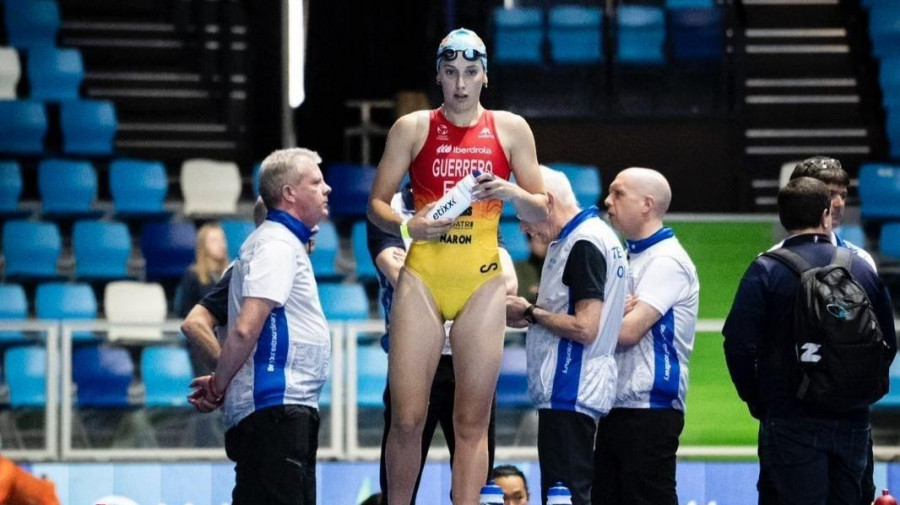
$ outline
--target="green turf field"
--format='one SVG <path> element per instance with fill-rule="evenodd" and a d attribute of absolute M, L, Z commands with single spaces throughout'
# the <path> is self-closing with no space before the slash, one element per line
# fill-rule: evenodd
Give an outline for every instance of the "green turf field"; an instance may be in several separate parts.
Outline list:
<path fill-rule="evenodd" d="M 725 319 L 731 305 L 736 288 L 749 263 L 760 253 L 770 248 L 773 243 L 773 222 L 675 222 L 667 223 L 674 229 L 679 240 L 688 252 L 697 268 L 701 284 L 699 318 L 704 319 Z"/>
<path fill-rule="evenodd" d="M 750 415 L 745 405 L 738 397 L 726 368 L 722 346 L 722 336 L 717 333 L 697 333 L 689 370 L 689 387 L 687 397 L 687 408 L 684 431 L 680 441 L 682 446 L 737 445 L 756 445 L 757 423 Z"/>
<path fill-rule="evenodd" d="M 772 245 L 774 224 L 770 222 L 678 222 L 670 224 L 697 267 L 701 285 L 700 319 L 725 319 L 733 299 L 735 290 L 746 268 L 753 259 Z M 757 423 L 737 396 L 725 365 L 721 333 L 697 333 L 689 369 L 690 373 L 685 427 L 681 440 L 682 446 L 739 445 L 756 445 Z"/>

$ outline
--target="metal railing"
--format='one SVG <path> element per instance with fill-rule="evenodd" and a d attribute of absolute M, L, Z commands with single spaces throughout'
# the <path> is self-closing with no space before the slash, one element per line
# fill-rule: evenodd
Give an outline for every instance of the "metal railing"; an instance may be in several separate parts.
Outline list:
<path fill-rule="evenodd" d="M 141 461 L 226 460 L 224 447 L 202 447 L 180 446 L 175 447 L 133 446 L 95 447 L 73 443 L 79 420 L 76 385 L 73 380 L 73 332 L 93 332 L 99 343 L 137 348 L 149 346 L 186 343 L 180 332 L 180 321 L 168 321 L 164 324 L 141 328 L 135 335 L 144 334 L 143 338 L 129 338 L 127 328 L 102 321 L 30 321 L 0 322 L 0 331 L 22 331 L 29 335 L 21 343 L 43 345 L 47 352 L 46 402 L 43 407 L 44 425 L 44 445 L 39 448 L 1 446 L 3 455 L 17 461 Z M 332 342 L 330 400 L 320 406 L 323 423 L 318 454 L 319 460 L 373 461 L 380 457 L 380 445 L 361 443 L 357 382 L 359 340 L 383 334 L 383 321 L 369 320 L 330 324 Z M 756 455 L 756 446 L 682 446 L 677 453 L 683 457 L 752 457 Z M 537 450 L 534 444 L 514 445 L 504 444 L 497 441 L 496 460 L 537 460 Z M 876 457 L 881 460 L 900 458 L 900 446 L 880 446 L 875 448 Z M 722 320 L 700 320 L 697 326 L 697 332 L 716 332 L 721 330 Z M 450 452 L 439 444 L 434 444 L 429 454 L 429 460 L 448 460 Z M 508 329 L 507 339 L 520 339 L 523 330 Z M 132 411 L 147 410 L 138 394 Z M 159 337 L 147 338 L 149 328 L 159 329 Z M 0 419 L 16 409 L 0 408 Z M 524 416 L 533 415 L 533 409 L 517 409 Z M 187 416 L 204 416 L 184 407 Z M 108 335 L 118 335 L 114 340 L 108 340 Z M 379 426 L 369 425 L 370 432 Z"/>

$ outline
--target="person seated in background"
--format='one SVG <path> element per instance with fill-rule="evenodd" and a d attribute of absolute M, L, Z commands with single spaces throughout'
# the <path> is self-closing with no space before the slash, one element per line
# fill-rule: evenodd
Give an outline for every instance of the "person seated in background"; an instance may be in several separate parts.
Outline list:
<path fill-rule="evenodd" d="M 499 465 L 492 470 L 492 478 L 495 484 L 503 490 L 504 500 L 504 505 L 527 505 L 530 498 L 530 494 L 528 488 L 527 480 L 524 474 L 520 469 L 513 465 Z"/>
<path fill-rule="evenodd" d="M 219 223 L 207 223 L 200 228 L 197 235 L 195 251 L 195 262 L 191 264 L 185 273 L 177 290 L 175 305 L 175 310 L 178 316 L 182 318 L 187 316 L 195 305 L 215 287 L 217 282 L 221 279 L 228 263 L 227 250 L 224 232 Z M 201 357 L 197 348 L 193 345 L 189 345 L 191 360 L 195 375 L 204 375 L 213 371 Z"/>

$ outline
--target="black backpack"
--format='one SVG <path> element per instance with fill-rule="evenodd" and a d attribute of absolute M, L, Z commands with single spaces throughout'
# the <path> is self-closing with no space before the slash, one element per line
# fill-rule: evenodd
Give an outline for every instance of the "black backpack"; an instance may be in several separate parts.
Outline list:
<path fill-rule="evenodd" d="M 852 257 L 850 251 L 844 248 L 837 248 L 830 264 L 822 267 L 813 267 L 799 255 L 783 247 L 764 254 L 783 262 L 799 275 L 800 280 L 793 311 L 792 331 L 799 374 L 796 397 L 808 404 L 831 411 L 838 412 L 867 407 L 885 395 L 889 386 L 889 349 L 866 292 L 850 273 Z"/>

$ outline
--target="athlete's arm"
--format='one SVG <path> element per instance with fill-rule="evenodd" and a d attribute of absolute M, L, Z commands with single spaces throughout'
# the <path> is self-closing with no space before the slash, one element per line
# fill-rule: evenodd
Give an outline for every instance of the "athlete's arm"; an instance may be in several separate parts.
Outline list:
<path fill-rule="evenodd" d="M 378 167 L 371 191 L 367 213 L 368 218 L 377 226 L 386 232 L 399 236 L 402 220 L 391 208 L 390 203 L 404 176 L 408 171 L 413 158 L 414 149 L 421 149 L 422 140 L 427 133 L 428 118 L 427 113 L 420 111 L 403 116 L 397 120 L 389 132 L 384 153 Z M 453 222 L 450 218 L 430 222 L 425 217 L 426 207 L 407 222 L 409 236 L 415 239 L 435 239 L 448 232 Z"/>
<path fill-rule="evenodd" d="M 518 282 L 513 261 L 508 251 L 504 248 L 500 246 L 499 251 L 502 274 L 506 290 L 506 294 L 512 296 L 516 295 L 518 291 Z"/>
<path fill-rule="evenodd" d="M 375 264 L 378 269 L 386 278 L 392 287 L 396 287 L 397 282 L 400 270 L 405 262 L 406 254 L 406 250 L 400 247 L 388 247 L 379 252 L 375 259 Z"/>
<path fill-rule="evenodd" d="M 515 207 L 517 216 L 523 221 L 538 222 L 546 219 L 549 211 L 547 198 L 537 159 L 533 134 L 526 121 L 521 116 L 497 110 L 495 117 L 498 132 L 501 142 L 508 154 L 511 167 L 516 179 L 516 185 L 497 177 L 480 183 L 472 194 L 478 199 L 499 199 L 511 201 Z"/>

